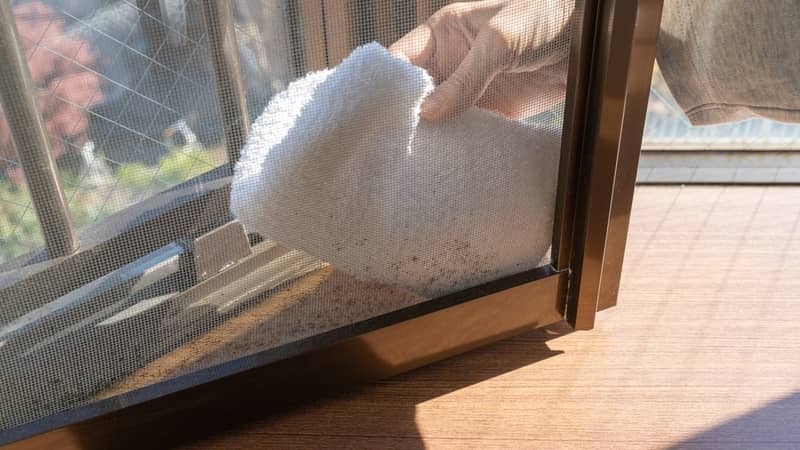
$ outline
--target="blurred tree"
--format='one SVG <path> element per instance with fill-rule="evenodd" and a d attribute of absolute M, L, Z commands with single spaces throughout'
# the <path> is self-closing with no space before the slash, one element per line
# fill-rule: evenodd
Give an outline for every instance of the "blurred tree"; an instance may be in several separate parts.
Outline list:
<path fill-rule="evenodd" d="M 27 59 L 41 114 L 50 137 L 51 150 L 55 158 L 71 151 L 76 151 L 88 141 L 89 108 L 101 101 L 100 78 L 91 68 L 94 61 L 93 52 L 88 42 L 65 34 L 63 17 L 41 2 L 37 0 L 15 6 L 13 10 L 21 43 Z M 4 116 L 0 110 L 0 168 L 16 185 L 22 181 L 21 169 L 16 163 L 16 155 Z"/>

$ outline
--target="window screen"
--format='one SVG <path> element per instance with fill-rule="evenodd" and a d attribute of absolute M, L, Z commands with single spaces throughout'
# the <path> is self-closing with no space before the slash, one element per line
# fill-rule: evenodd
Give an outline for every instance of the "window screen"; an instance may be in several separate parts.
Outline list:
<path fill-rule="evenodd" d="M 233 8 L 234 42 L 227 50 L 236 52 L 251 131 L 239 161 L 230 161 L 217 94 L 219 90 L 207 27 L 219 18 L 206 16 L 200 0 L 20 0 L 12 7 L 51 147 L 72 220 L 84 247 L 58 262 L 41 257 L 41 226 L 6 126 L 0 122 L 0 226 L 3 262 L 0 287 L 6 295 L 0 301 L 0 429 L 7 430 L 137 391 L 142 399 L 248 367 L 239 360 L 437 297 L 548 264 L 558 168 L 572 8 L 537 9 L 526 2 L 475 2 L 485 9 L 464 24 L 484 24 L 506 4 L 519 8 L 505 18 L 509 30 L 549 30 L 552 36 L 523 59 L 494 61 L 503 71 L 486 86 L 475 110 L 464 104 L 444 120 L 419 119 L 420 102 L 452 75 L 466 55 L 475 29 L 444 25 L 434 32 L 436 62 L 411 59 L 426 72 L 384 50 L 427 20 L 448 2 L 379 0 L 236 1 Z M 134 216 L 142 231 L 131 238 L 103 241 L 98 237 Z M 182 202 L 157 222 L 153 213 L 135 208 L 165 198 Z M 469 6 L 462 4 L 439 13 L 432 23 L 451 20 Z M 225 193 L 212 203 L 204 197 L 208 185 Z M 85 256 L 101 248 L 116 254 L 105 259 Z M 204 226 L 181 227 L 203 215 Z M 226 209 L 232 179 L 233 212 Z M 161 390 L 159 382 L 180 380 Z M 34 290 L 18 288 L 33 280 Z M 225 212 L 208 219 L 215 207 Z"/>

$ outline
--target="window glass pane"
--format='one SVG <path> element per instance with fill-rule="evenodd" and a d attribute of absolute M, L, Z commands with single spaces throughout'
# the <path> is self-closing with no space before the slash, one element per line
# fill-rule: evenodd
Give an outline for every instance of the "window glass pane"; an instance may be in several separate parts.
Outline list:
<path fill-rule="evenodd" d="M 75 226 L 79 229 L 220 165 L 226 160 L 201 5 L 194 1 L 172 0 L 123 1 L 93 0 L 77 2 L 68 0 L 26 0 L 15 2 L 14 10 L 20 37 L 28 59 L 31 73 Z M 282 27 L 282 23 L 263 23 L 281 12 L 277 5 L 258 9 L 241 1 L 237 21 L 241 67 L 247 86 L 247 99 L 254 112 L 260 111 L 272 93 L 286 85 L 289 65 L 285 38 L 277 28 L 276 38 L 267 42 L 252 30 Z"/>
<path fill-rule="evenodd" d="M 654 74 L 643 142 L 643 149 L 648 150 L 706 149 L 713 150 L 750 150 L 754 149 L 771 150 L 793 150 L 800 149 L 800 126 L 766 119 L 752 119 L 731 123 L 707 126 L 692 126 L 672 96 L 660 71 L 657 66 Z"/>

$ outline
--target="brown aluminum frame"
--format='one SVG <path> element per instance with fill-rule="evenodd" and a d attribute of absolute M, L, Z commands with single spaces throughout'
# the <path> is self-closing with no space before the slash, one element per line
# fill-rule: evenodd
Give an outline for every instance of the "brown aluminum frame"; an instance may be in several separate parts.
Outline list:
<path fill-rule="evenodd" d="M 493 282 L 463 292 L 436 299 L 317 336 L 114 397 L 15 429 L 15 434 L 2 440 L 22 439 L 9 448 L 103 448 L 142 444 L 149 438 L 160 445 L 175 440 L 192 439 L 265 411 L 263 404 L 245 399 L 268 399 L 274 406 L 289 403 L 310 393 L 336 388 L 354 381 L 369 380 L 408 370 L 520 332 L 567 318 L 576 329 L 591 328 L 597 308 L 613 304 L 614 289 L 605 289 L 619 279 L 622 250 L 618 237 L 627 228 L 638 150 L 653 63 L 662 0 L 589 0 L 577 2 L 583 17 L 572 50 L 559 189 L 553 265 Z M 62 427 L 31 438 L 33 432 Z"/>
<path fill-rule="evenodd" d="M 587 79 L 577 81 L 565 109 L 564 146 L 562 156 L 562 170 L 577 174 L 577 180 L 559 181 L 559 187 L 568 190 L 560 198 L 557 216 L 563 225 L 555 232 L 557 239 L 556 267 L 562 269 L 569 267 L 571 275 L 566 314 L 568 322 L 576 329 L 592 329 L 597 310 L 615 305 L 621 270 L 650 85 L 654 63 L 663 0 L 648 0 L 630 1 L 597 1 L 597 8 L 592 8 L 585 2 L 587 18 L 590 12 L 597 14 L 592 55 Z M 576 64 L 584 64 L 585 50 L 573 47 Z M 583 23 L 582 40 L 591 24 Z M 575 208 L 569 208 L 570 197 L 578 202 Z M 582 89 L 587 89 L 585 99 L 578 98 Z M 569 73 L 579 79 L 582 70 Z M 569 189 L 575 189 L 576 195 L 572 196 Z M 569 214 L 576 214 L 570 221 Z"/>

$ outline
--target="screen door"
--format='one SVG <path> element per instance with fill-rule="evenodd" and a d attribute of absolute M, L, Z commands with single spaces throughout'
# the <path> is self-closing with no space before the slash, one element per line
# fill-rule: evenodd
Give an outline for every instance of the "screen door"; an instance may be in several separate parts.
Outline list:
<path fill-rule="evenodd" d="M 527 2 L 468 2 L 451 6 L 440 0 L 321 0 L 208 2 L 197 0 L 22 0 L 7 2 L 11 18 L 1 25 L 14 28 L 30 79 L 27 93 L 40 114 L 48 152 L 37 156 L 53 162 L 52 180 L 26 166 L 11 111 L 0 116 L 0 432 L 68 423 L 71 412 L 149 388 L 150 396 L 159 395 L 157 386 L 176 379 L 182 387 L 199 382 L 192 374 L 235 371 L 237 361 L 485 283 L 550 265 L 573 8 L 538 9 Z M 450 112 L 437 119 L 424 102 L 441 87 L 457 81 L 459 67 L 472 58 L 474 77 L 489 64 L 495 75 L 449 87 Z M 529 53 L 513 54 L 491 20 L 496 16 L 510 33 L 530 25 L 547 36 L 512 35 L 532 43 Z M 67 221 L 40 207 L 43 186 L 59 188 Z M 470 53 L 479 40 L 491 51 Z"/>

